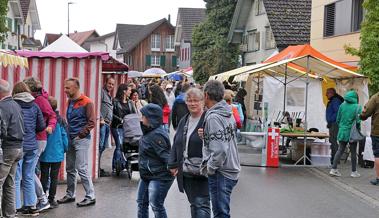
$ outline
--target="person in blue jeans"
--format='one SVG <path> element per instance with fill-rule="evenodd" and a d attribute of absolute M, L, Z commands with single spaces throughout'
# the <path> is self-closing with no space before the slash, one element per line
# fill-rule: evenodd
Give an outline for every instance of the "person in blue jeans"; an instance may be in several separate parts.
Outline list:
<path fill-rule="evenodd" d="M 32 96 L 28 87 L 25 83 L 21 82 L 15 84 L 12 94 L 13 98 L 21 107 L 24 119 L 24 127 L 25 131 L 23 145 L 23 158 L 19 161 L 15 179 L 16 193 L 16 209 L 24 215 L 38 215 L 38 211 L 35 207 L 37 203 L 37 198 L 35 190 L 35 171 L 38 161 L 39 147 L 37 143 L 36 134 L 37 133 L 45 130 L 46 128 L 42 113 L 38 106 L 34 102 L 34 97 Z M 23 198 L 23 203 L 21 199 L 21 191 Z"/>
<path fill-rule="evenodd" d="M 132 103 L 129 99 L 131 92 L 131 87 L 126 84 L 121 84 L 118 88 L 115 97 L 113 101 L 113 117 L 111 125 L 111 132 L 115 142 L 116 148 L 113 155 L 112 164 L 112 170 L 115 171 L 117 162 L 125 164 L 123 159 L 121 156 L 121 146 L 123 142 L 123 118 L 127 115 L 131 113 L 135 113 L 135 111 Z"/>
<path fill-rule="evenodd" d="M 150 103 L 141 109 L 142 117 L 142 122 L 141 126 L 143 133 L 139 146 L 139 170 L 141 179 L 139 183 L 137 194 L 138 214 L 138 218 L 149 218 L 149 203 L 151 207 L 155 218 L 167 218 L 167 214 L 164 206 L 164 202 L 168 192 L 173 182 L 174 178 L 170 173 L 168 169 L 168 161 L 170 153 L 170 142 L 168 134 L 164 129 L 162 125 L 163 116 L 161 107 L 155 104 Z"/>
<path fill-rule="evenodd" d="M 202 163 L 200 168 L 201 174 L 207 176 L 214 218 L 230 218 L 230 200 L 233 189 L 236 185 L 238 180 L 241 168 L 237 145 L 237 126 L 230 107 L 223 99 L 224 95 L 224 87 L 221 82 L 214 80 L 209 80 L 204 87 L 204 99 L 205 104 L 208 109 L 205 115 L 204 122 L 204 128 L 199 130 L 203 135 L 204 142 Z"/>
<path fill-rule="evenodd" d="M 115 81 L 116 80 L 112 77 L 108 77 L 102 90 L 101 91 L 101 95 L 100 116 L 100 133 L 99 154 L 99 167 L 100 177 L 105 177 L 111 175 L 103 169 L 101 167 L 101 158 L 102 154 L 107 146 L 110 132 L 110 124 L 112 120 L 113 112 L 113 105 L 112 98 L 111 94 L 110 94 L 114 87 Z"/>
<path fill-rule="evenodd" d="M 180 192 L 185 192 L 191 207 L 191 218 L 210 218 L 211 216 L 208 180 L 205 176 L 200 175 L 200 167 L 202 160 L 202 154 L 203 142 L 198 133 L 198 129 L 202 128 L 204 120 L 204 96 L 202 90 L 195 88 L 191 88 L 186 92 L 185 101 L 190 113 L 182 118 L 177 127 L 171 152 L 169 162 L 169 168 L 172 175 L 177 177 L 177 183 Z"/>

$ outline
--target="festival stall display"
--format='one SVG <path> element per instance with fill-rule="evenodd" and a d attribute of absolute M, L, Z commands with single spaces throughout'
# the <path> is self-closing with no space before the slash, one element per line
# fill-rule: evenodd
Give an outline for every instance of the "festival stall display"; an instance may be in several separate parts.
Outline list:
<path fill-rule="evenodd" d="M 324 94 L 327 87 L 335 87 L 342 96 L 349 89 L 354 88 L 358 93 L 361 104 L 368 101 L 368 97 L 367 78 L 350 70 L 356 68 L 336 62 L 326 57 L 308 45 L 300 46 L 289 47 L 270 59 L 261 66 L 247 66 L 253 68 L 250 70 L 245 67 L 239 72 L 231 73 L 234 77 L 234 81 L 246 81 L 246 88 L 248 95 L 246 101 L 249 120 L 247 127 L 247 132 L 240 133 L 248 138 L 255 138 L 254 134 L 262 129 L 266 133 L 269 126 L 282 128 L 282 136 L 290 134 L 292 139 L 297 138 L 301 138 L 303 147 L 303 152 L 296 160 L 296 164 L 302 163 L 305 165 L 307 161 L 312 162 L 306 155 L 307 142 L 309 143 L 309 138 L 327 138 L 326 130 L 325 111 L 325 104 Z M 312 148 L 317 155 L 321 155 L 328 156 L 324 149 Z M 369 130 L 369 122 L 363 123 L 363 131 L 367 134 Z M 311 128 L 318 129 L 318 133 L 307 132 Z M 268 104 L 266 112 L 263 105 Z M 263 119 L 263 114 L 267 114 L 267 118 Z"/>
<path fill-rule="evenodd" d="M 19 81 L 20 76 L 25 75 L 26 72 L 28 67 L 28 62 L 27 58 L 25 58 L 15 55 L 12 53 L 8 51 L 0 50 L 0 74 L 1 78 L 8 81 L 12 84 L 13 84 L 18 81 Z"/>

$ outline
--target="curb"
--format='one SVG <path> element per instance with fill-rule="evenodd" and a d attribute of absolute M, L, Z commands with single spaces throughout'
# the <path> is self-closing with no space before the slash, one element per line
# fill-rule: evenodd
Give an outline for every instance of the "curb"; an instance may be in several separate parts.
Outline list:
<path fill-rule="evenodd" d="M 347 184 L 342 182 L 339 180 L 332 177 L 320 170 L 315 168 L 308 168 L 309 172 L 327 182 L 331 183 L 338 188 L 344 190 L 342 191 L 348 192 L 357 197 L 363 202 L 378 210 L 379 212 L 379 200 L 370 196 L 355 188 Z"/>

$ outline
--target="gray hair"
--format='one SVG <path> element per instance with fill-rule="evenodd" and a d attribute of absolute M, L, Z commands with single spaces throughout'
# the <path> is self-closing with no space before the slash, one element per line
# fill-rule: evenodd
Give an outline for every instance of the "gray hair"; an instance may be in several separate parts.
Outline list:
<path fill-rule="evenodd" d="M 11 91 L 11 86 L 9 82 L 5 80 L 1 79 L 0 82 L 0 93 L 5 93 L 9 94 Z"/>
<path fill-rule="evenodd" d="M 214 80 L 210 80 L 205 84 L 204 89 L 204 93 L 206 93 L 207 94 L 209 99 L 214 101 L 219 102 L 223 100 L 224 94 L 225 89 L 223 85 L 220 81 Z"/>
<path fill-rule="evenodd" d="M 186 92 L 185 96 L 185 100 L 186 102 L 189 97 L 194 97 L 200 99 L 201 101 L 204 100 L 204 95 L 202 91 L 200 89 L 196 88 L 191 88 Z"/>

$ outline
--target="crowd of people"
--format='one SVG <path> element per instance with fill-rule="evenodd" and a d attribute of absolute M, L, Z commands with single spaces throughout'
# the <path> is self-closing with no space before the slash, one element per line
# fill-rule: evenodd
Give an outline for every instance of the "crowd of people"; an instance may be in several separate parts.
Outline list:
<path fill-rule="evenodd" d="M 203 88 L 186 82 L 157 81 L 153 79 L 142 81 L 133 80 L 118 86 L 114 98 L 112 94 L 116 81 L 110 76 L 102 87 L 100 111 L 99 170 L 100 176 L 110 176 L 115 170 L 117 163 L 122 160 L 122 146 L 124 142 L 123 118 L 130 114 L 136 114 L 141 121 L 139 127 L 143 134 L 139 140 L 138 163 L 140 178 L 137 195 L 138 217 L 144 218 L 148 216 L 150 205 L 156 217 L 167 217 L 164 205 L 165 198 L 176 177 L 180 191 L 186 193 L 191 206 L 191 217 L 211 217 L 211 210 L 215 217 L 230 217 L 230 197 L 233 189 L 237 183 L 240 171 L 240 166 L 237 148 L 237 129 L 241 127 L 246 112 L 243 101 L 246 91 L 239 91 L 235 103 L 233 91 L 225 90 L 224 85 L 217 81 L 209 81 Z M 95 106 L 91 99 L 80 92 L 80 81 L 74 77 L 64 81 L 64 91 L 68 99 L 64 118 L 57 109 L 57 100 L 48 94 L 39 80 L 32 76 L 11 86 L 6 80 L 0 80 L 0 130 L 1 137 L 0 162 L 0 217 L 14 217 L 18 214 L 36 216 L 43 211 L 57 207 L 61 204 L 76 202 L 77 173 L 85 191 L 84 199 L 76 204 L 79 208 L 96 204 L 94 185 L 88 171 L 88 153 L 91 137 L 91 130 L 96 126 L 96 115 Z M 107 172 L 101 168 L 101 158 L 104 151 L 108 146 L 110 140 L 116 146 L 112 161 L 112 172 Z M 56 200 L 58 177 L 64 158 L 66 162 L 67 187 L 65 196 Z M 170 128 L 175 130 L 174 140 L 170 142 Z"/>
<path fill-rule="evenodd" d="M 371 134 L 372 148 L 375 159 L 374 164 L 376 172 L 376 177 L 369 182 L 373 185 L 379 185 L 379 119 L 379 93 L 375 94 L 371 98 L 363 108 L 359 103 L 358 93 L 354 90 L 347 91 L 344 97 L 339 95 L 333 87 L 326 90 L 326 95 L 329 100 L 326 110 L 326 119 L 329 131 L 329 140 L 331 144 L 331 166 L 330 175 L 338 177 L 342 176 L 337 168 L 342 156 L 345 152 L 348 145 L 351 156 L 352 171 L 350 175 L 351 177 L 356 178 L 361 177 L 357 170 L 357 158 L 359 163 L 362 167 L 366 167 L 362 154 L 365 148 L 366 137 L 360 133 L 361 127 L 361 121 L 365 120 L 372 116 L 371 125 Z M 353 137 L 358 133 L 358 137 Z"/>

